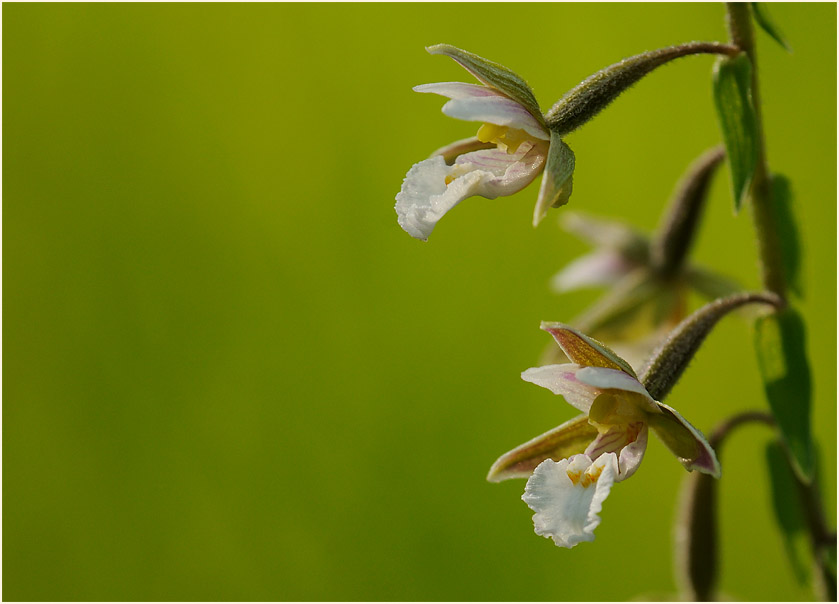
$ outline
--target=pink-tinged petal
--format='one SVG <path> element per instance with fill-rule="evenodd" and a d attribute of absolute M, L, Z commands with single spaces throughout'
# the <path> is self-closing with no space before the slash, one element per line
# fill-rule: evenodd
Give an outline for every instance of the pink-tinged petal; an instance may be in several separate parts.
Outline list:
<path fill-rule="evenodd" d="M 587 415 L 583 414 L 517 447 L 499 458 L 490 469 L 487 480 L 495 482 L 513 478 L 526 478 L 530 476 L 535 468 L 546 459 L 557 461 L 583 452 L 588 444 L 598 436 L 597 430 L 589 424 Z"/>
<path fill-rule="evenodd" d="M 470 137 L 468 138 L 459 140 L 438 149 L 431 154 L 431 157 L 438 156 L 442 156 L 446 163 L 450 165 L 461 155 L 479 150 L 492 149 L 496 148 L 495 143 L 488 143 L 480 141 L 477 137 Z"/>
<path fill-rule="evenodd" d="M 656 403 L 649 394 L 644 386 L 636 379 L 620 370 L 597 367 L 586 367 L 577 372 L 576 376 L 577 380 L 601 391 L 608 390 L 619 390 L 640 395 L 638 402 L 639 406 L 646 412 L 657 412 Z"/>
<path fill-rule="evenodd" d="M 594 540 L 594 531 L 600 522 L 599 513 L 615 479 L 616 467 L 616 457 L 614 453 L 606 453 L 593 462 L 587 455 L 578 455 L 556 462 L 548 459 L 538 466 L 528 481 L 522 498 L 535 513 L 533 517 L 535 532 L 540 535 L 552 538 L 557 546 L 570 548 L 581 542 Z"/>
<path fill-rule="evenodd" d="M 589 337 L 568 325 L 554 322 L 543 322 L 540 327 L 551 334 L 568 358 L 573 362 L 584 366 L 603 367 L 623 371 L 633 377 L 638 378 L 631 366 L 603 344 Z"/>
<path fill-rule="evenodd" d="M 525 188 L 538 176 L 544 165 L 543 146 L 524 142 L 515 153 L 509 154 L 496 148 L 471 152 L 459 156 L 455 161 L 454 173 L 479 171 L 483 176 L 471 195 L 479 195 L 490 199 L 511 195 Z"/>
<path fill-rule="evenodd" d="M 633 475 L 641 463 L 646 449 L 648 438 L 648 431 L 647 424 L 642 421 L 611 426 L 607 431 L 599 435 L 585 450 L 585 454 L 595 460 L 605 453 L 616 453 L 618 457 L 618 464 L 616 476 L 616 481 L 621 481 Z"/>
<path fill-rule="evenodd" d="M 497 90 L 483 86 L 454 82 L 417 85 L 414 90 L 421 93 L 432 93 L 451 98 L 442 108 L 443 113 L 450 117 L 467 121 L 484 122 L 526 131 L 533 137 L 546 141 L 550 140 L 550 135 L 525 107 Z"/>
<path fill-rule="evenodd" d="M 612 285 L 637 266 L 618 251 L 606 249 L 585 255 L 571 262 L 551 279 L 551 287 L 557 293 L 562 293 L 581 288 Z"/>
<path fill-rule="evenodd" d="M 441 82 L 414 86 L 413 91 L 421 93 L 432 93 L 452 99 L 478 98 L 491 97 L 509 98 L 506 95 L 495 89 L 482 85 L 457 82 Z"/>
<path fill-rule="evenodd" d="M 621 481 L 633 475 L 640 465 L 646 449 L 648 440 L 648 427 L 646 423 L 643 423 L 635 440 L 629 444 L 620 451 L 618 463 L 618 469 L 616 481 Z"/>
<path fill-rule="evenodd" d="M 662 441 L 677 457 L 686 469 L 699 471 L 710 475 L 719 478 L 721 470 L 715 452 L 700 431 L 695 428 L 676 411 L 670 407 L 661 403 L 656 403 L 662 413 L 653 414 L 649 415 L 649 422 L 654 431 Z"/>
<path fill-rule="evenodd" d="M 576 376 L 577 372 L 583 368 L 578 365 L 570 364 L 552 365 L 527 369 L 521 375 L 523 380 L 545 388 L 556 394 L 564 397 L 567 402 L 584 413 L 588 413 L 592 403 L 597 396 L 601 394 L 600 390 L 579 381 Z"/>

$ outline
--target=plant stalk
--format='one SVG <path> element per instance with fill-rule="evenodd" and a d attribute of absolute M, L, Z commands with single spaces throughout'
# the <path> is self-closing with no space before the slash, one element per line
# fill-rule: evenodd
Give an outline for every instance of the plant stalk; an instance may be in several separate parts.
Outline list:
<path fill-rule="evenodd" d="M 762 283 L 766 289 L 785 299 L 787 286 L 783 268 L 780 240 L 777 220 L 772 203 L 772 184 L 766 155 L 759 88 L 758 70 L 750 3 L 731 2 L 726 4 L 727 10 L 727 23 L 732 44 L 748 55 L 752 68 L 751 96 L 754 107 L 757 130 L 757 159 L 751 186 L 752 214 L 758 242 Z"/>

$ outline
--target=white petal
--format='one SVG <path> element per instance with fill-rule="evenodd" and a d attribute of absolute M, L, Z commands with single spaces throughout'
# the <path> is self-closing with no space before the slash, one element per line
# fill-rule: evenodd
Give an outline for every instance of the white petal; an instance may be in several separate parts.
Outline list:
<path fill-rule="evenodd" d="M 582 383 L 601 390 L 613 389 L 631 392 L 639 394 L 649 402 L 644 407 L 649 411 L 656 412 L 657 408 L 654 400 L 647 391 L 645 387 L 636 379 L 624 372 L 619 370 L 600 367 L 585 367 L 578 372 L 576 377 Z"/>
<path fill-rule="evenodd" d="M 648 425 L 644 422 L 636 422 L 628 424 L 614 425 L 606 432 L 600 435 L 586 448 L 585 454 L 596 461 L 602 454 L 613 453 L 618 454 L 618 465 L 615 480 L 620 482 L 633 475 L 638 468 L 643 458 L 646 449 L 648 438 Z"/>
<path fill-rule="evenodd" d="M 551 288 L 558 293 L 562 293 L 580 288 L 613 285 L 617 280 L 630 272 L 636 265 L 628 260 L 620 253 L 614 250 L 601 250 L 583 256 L 571 262 L 553 277 L 551 281 Z"/>
<path fill-rule="evenodd" d="M 569 404 L 582 411 L 588 413 L 594 399 L 600 394 L 601 390 L 581 382 L 577 377 L 577 373 L 585 368 L 575 364 L 563 364 L 561 365 L 550 365 L 528 369 L 521 374 L 523 380 L 545 388 L 558 395 L 562 395 Z"/>
<path fill-rule="evenodd" d="M 436 156 L 415 164 L 408 172 L 403 182 L 400 193 L 397 194 L 395 208 L 400 226 L 413 237 L 426 241 L 440 217 L 462 200 L 446 198 L 447 188 L 445 180 L 450 171 L 442 156 Z"/>
<path fill-rule="evenodd" d="M 442 156 L 436 156 L 415 164 L 405 177 L 401 190 L 397 195 L 395 208 L 400 226 L 415 238 L 426 240 L 442 216 L 465 199 L 472 196 L 482 196 L 489 199 L 513 194 L 527 186 L 540 172 L 544 164 L 544 146 L 523 142 L 515 154 L 508 154 L 497 149 L 480 150 L 460 155 L 453 166 L 447 166 Z"/>
<path fill-rule="evenodd" d="M 615 479 L 616 455 L 608 452 L 593 463 L 585 454 L 555 462 L 549 459 L 541 463 L 529 478 L 522 498 L 535 513 L 533 517 L 535 532 L 540 535 L 552 538 L 558 546 L 569 548 L 581 542 L 594 540 L 593 530 L 600 524 L 599 513 Z"/>
<path fill-rule="evenodd" d="M 550 140 L 550 135 L 525 107 L 495 89 L 483 86 L 452 82 L 416 86 L 413 90 L 423 93 L 434 93 L 452 99 L 441 108 L 444 114 L 457 119 L 490 123 L 526 131 L 533 137 L 544 140 Z"/>

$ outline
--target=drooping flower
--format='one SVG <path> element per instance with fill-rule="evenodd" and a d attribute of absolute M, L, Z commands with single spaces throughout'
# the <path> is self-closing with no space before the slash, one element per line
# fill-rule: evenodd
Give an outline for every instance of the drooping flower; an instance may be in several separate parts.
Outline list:
<path fill-rule="evenodd" d="M 574 157 L 567 145 L 549 131 L 532 91 L 523 79 L 507 68 L 462 50 L 446 45 L 428 47 L 430 53 L 450 56 L 477 78 L 482 84 L 451 82 L 414 86 L 416 92 L 438 94 L 450 99 L 442 108 L 443 113 L 453 118 L 481 123 L 476 136 L 455 142 L 436 151 L 431 157 L 416 164 L 409 170 L 397 195 L 395 208 L 400 226 L 413 237 L 426 241 L 441 217 L 469 196 L 479 196 L 491 199 L 514 194 L 527 186 L 540 174 L 547 171 L 542 183 L 534 216 L 534 223 L 539 221 L 550 206 L 565 203 L 570 195 Z"/>
<path fill-rule="evenodd" d="M 688 470 L 696 470 L 718 477 L 720 468 L 713 450 L 701 433 L 672 408 L 653 399 L 628 363 L 603 345 L 571 327 L 558 323 L 543 323 L 542 328 L 551 334 L 571 363 L 532 368 L 522 373 L 522 378 L 562 396 L 582 414 L 507 453 L 497 460 L 489 472 L 488 480 L 495 482 L 511 478 L 529 477 L 522 499 L 534 510 L 534 524 L 536 533 L 553 539 L 558 546 L 570 548 L 580 542 L 594 540 L 593 530 L 601 523 L 598 514 L 612 484 L 626 479 L 636 472 L 644 456 L 649 428 L 655 433 Z"/>

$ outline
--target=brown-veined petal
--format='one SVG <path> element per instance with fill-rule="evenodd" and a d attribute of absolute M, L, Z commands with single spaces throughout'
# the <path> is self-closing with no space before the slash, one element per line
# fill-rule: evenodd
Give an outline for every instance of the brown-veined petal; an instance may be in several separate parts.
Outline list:
<path fill-rule="evenodd" d="M 500 457 L 490 469 L 487 480 L 497 482 L 513 478 L 527 478 L 540 463 L 547 459 L 557 461 L 583 452 L 586 448 L 597 436 L 597 430 L 589 424 L 587 415 L 582 414 L 549 431 L 519 446 Z"/>

